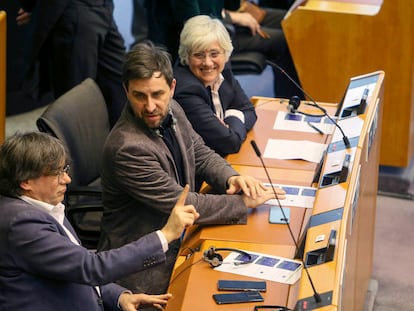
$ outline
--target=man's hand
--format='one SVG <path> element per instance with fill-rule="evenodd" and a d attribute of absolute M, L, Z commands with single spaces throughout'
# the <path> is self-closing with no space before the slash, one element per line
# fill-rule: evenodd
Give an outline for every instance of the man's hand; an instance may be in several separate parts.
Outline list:
<path fill-rule="evenodd" d="M 260 32 L 260 29 L 261 31 L 260 25 L 257 21 L 250 13 L 246 12 L 226 11 L 229 14 L 233 24 L 246 27 L 249 28 L 253 36 Z"/>
<path fill-rule="evenodd" d="M 243 199 L 247 207 L 254 208 L 262 204 L 271 199 L 276 199 L 272 188 L 266 187 L 258 180 L 252 177 L 248 176 L 233 176 L 228 179 L 229 190 L 227 190 L 227 194 L 234 194 L 243 191 Z M 279 199 L 285 199 L 285 191 L 279 188 L 275 188 L 276 194 Z"/>
<path fill-rule="evenodd" d="M 193 205 L 184 205 L 189 191 L 189 185 L 186 185 L 177 202 L 165 226 L 161 230 L 168 242 L 168 243 L 179 238 L 186 227 L 193 225 L 198 218 L 199 214 Z"/>
<path fill-rule="evenodd" d="M 227 194 L 235 194 L 241 192 L 248 196 L 251 196 L 254 200 L 259 195 L 266 190 L 266 187 L 258 180 L 250 176 L 235 175 L 230 177 L 227 182 L 228 186 Z"/>
<path fill-rule="evenodd" d="M 18 12 L 18 15 L 16 19 L 17 25 L 20 26 L 24 25 L 30 22 L 31 13 L 24 11 L 21 7 Z"/>
<path fill-rule="evenodd" d="M 165 306 L 167 302 L 172 296 L 171 294 L 154 295 L 140 294 L 132 294 L 125 292 L 120 295 L 119 300 L 119 305 L 123 311 L 134 311 L 138 310 L 138 307 L 144 305 L 150 305 L 162 310 L 164 305 Z"/>

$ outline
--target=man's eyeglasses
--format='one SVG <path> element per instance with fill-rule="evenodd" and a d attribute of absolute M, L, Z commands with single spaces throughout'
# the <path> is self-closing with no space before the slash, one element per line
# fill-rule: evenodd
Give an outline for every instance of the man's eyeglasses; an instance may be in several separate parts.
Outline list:
<path fill-rule="evenodd" d="M 214 59 L 218 58 L 221 54 L 224 54 L 224 52 L 216 50 L 210 50 L 212 51 L 204 52 L 196 52 L 192 54 L 193 57 L 199 60 L 205 60 L 208 54 L 209 58 Z"/>
<path fill-rule="evenodd" d="M 70 171 L 70 166 L 71 165 L 67 164 L 63 167 L 64 168 L 60 170 L 57 175 L 58 175 L 58 181 L 60 184 L 63 180 L 65 174 L 69 175 Z"/>

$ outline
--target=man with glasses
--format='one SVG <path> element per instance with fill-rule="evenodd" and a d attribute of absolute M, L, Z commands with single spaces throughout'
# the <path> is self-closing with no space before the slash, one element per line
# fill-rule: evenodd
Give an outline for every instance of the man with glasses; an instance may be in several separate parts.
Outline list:
<path fill-rule="evenodd" d="M 88 250 L 80 245 L 75 232 L 64 215 L 65 208 L 62 203 L 67 185 L 71 180 L 64 146 L 59 140 L 41 132 L 16 134 L 6 140 L 0 148 L 0 310 L 29 311 L 72 311 L 135 310 L 148 304 L 160 310 L 172 296 L 170 294 L 154 295 L 136 294 L 112 282 L 129 274 L 152 267 L 165 261 L 165 252 L 168 248 L 168 244 L 179 237 L 186 226 L 192 225 L 199 215 L 193 206 L 184 204 L 188 190 L 188 185 L 181 195 L 164 227 L 118 249 L 99 253 Z"/>
<path fill-rule="evenodd" d="M 123 82 L 128 98 L 128 102 L 120 118 L 108 136 L 104 147 L 103 164 L 101 179 L 103 194 L 104 212 L 101 224 L 102 228 L 99 249 L 115 248 L 162 227 L 170 214 L 177 196 L 186 184 L 190 184 L 190 190 L 185 203 L 194 205 L 200 214 L 197 224 L 243 224 L 247 222 L 248 209 L 257 207 L 275 196 L 270 189 L 252 177 L 239 175 L 221 156 L 206 146 L 202 138 L 195 132 L 179 104 L 172 99 L 176 83 L 174 78 L 169 54 L 163 49 L 148 42 L 135 45 L 127 54 L 123 71 Z M 154 294 L 165 292 L 169 284 L 169 280 L 180 246 L 180 240 L 172 242 L 168 251 L 166 264 L 121 279 L 120 284 L 132 290 Z M 204 180 L 213 187 L 216 194 L 203 194 L 196 192 L 196 178 Z M 280 190 L 282 198 L 284 193 Z"/>
<path fill-rule="evenodd" d="M 223 156 L 238 152 L 249 131 L 255 123 L 257 118 L 254 107 L 234 76 L 228 63 L 233 47 L 229 34 L 220 20 L 204 15 L 198 15 L 188 20 L 185 24 L 180 37 L 179 55 L 180 63 L 174 66 L 174 75 L 177 82 L 174 97 L 184 110 L 195 131 L 202 137 L 208 146 Z"/>

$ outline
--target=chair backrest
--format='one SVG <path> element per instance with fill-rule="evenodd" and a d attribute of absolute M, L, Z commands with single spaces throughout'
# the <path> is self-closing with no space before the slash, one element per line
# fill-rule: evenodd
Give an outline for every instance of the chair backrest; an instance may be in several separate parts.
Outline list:
<path fill-rule="evenodd" d="M 266 57 L 263 53 L 252 51 L 246 51 L 244 52 L 233 52 L 230 58 L 231 66 L 234 75 L 254 74 L 259 75 L 262 73 L 267 65 L 266 62 Z"/>
<path fill-rule="evenodd" d="M 263 72 L 266 66 L 266 55 L 258 51 L 239 51 L 237 52 L 233 51 L 230 60 L 232 71 L 234 75 L 254 74 L 259 75 Z M 234 25 L 224 21 L 224 25 L 229 33 L 233 41 L 235 40 L 236 30 Z"/>
<path fill-rule="evenodd" d="M 84 246 L 90 249 L 96 249 L 99 241 L 100 233 L 100 223 L 103 211 L 102 194 L 100 183 L 100 177 L 102 162 L 103 145 L 110 130 L 109 118 L 105 101 L 100 89 L 93 79 L 88 78 L 67 92 L 50 104 L 37 121 L 37 126 L 40 131 L 45 132 L 56 137 L 63 142 L 71 159 L 71 176 L 72 182 L 68 186 L 65 196 L 66 213 L 69 220 L 73 226 Z"/>
<path fill-rule="evenodd" d="M 102 153 L 105 140 L 110 130 L 109 118 L 104 98 L 98 86 L 93 79 L 88 78 L 51 103 L 37 121 L 37 126 L 40 131 L 48 133 L 58 138 L 64 143 L 71 158 L 71 169 L 72 185 L 77 186 L 83 186 L 91 184 L 99 177 L 102 164 Z"/>

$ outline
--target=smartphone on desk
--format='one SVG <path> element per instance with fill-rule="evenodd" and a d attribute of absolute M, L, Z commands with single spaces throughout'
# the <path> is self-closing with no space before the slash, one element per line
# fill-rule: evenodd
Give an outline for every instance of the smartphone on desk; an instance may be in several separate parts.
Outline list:
<path fill-rule="evenodd" d="M 218 290 L 249 291 L 258 291 L 265 292 L 266 290 L 266 282 L 264 281 L 258 281 L 236 280 L 219 280 L 217 286 L 218 284 Z"/>
<path fill-rule="evenodd" d="M 213 294 L 213 298 L 217 304 L 232 304 L 236 303 L 257 302 L 261 302 L 265 301 L 261 294 L 257 291 L 245 291 L 241 292 L 229 293 L 217 294 Z"/>
<path fill-rule="evenodd" d="M 271 206 L 269 210 L 269 223 L 276 224 L 285 224 L 290 223 L 290 208 L 281 207 L 283 208 L 281 208 L 277 206 Z"/>

